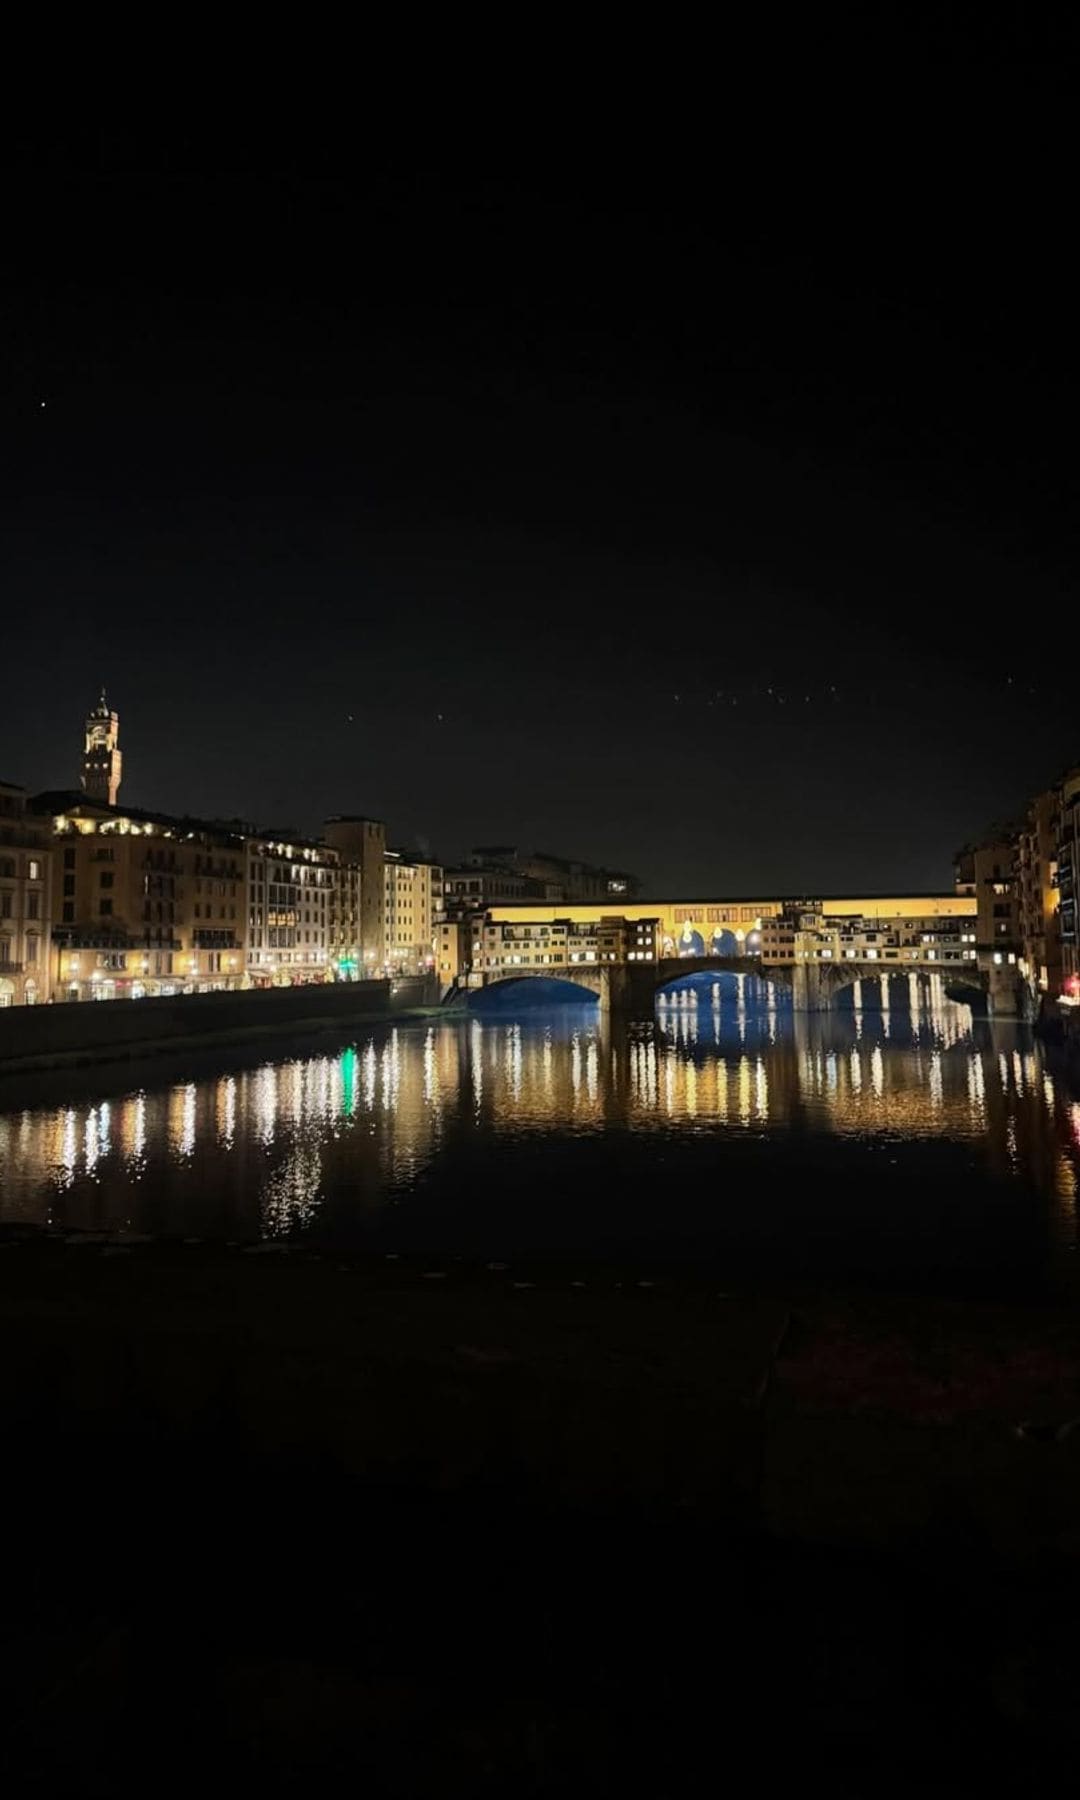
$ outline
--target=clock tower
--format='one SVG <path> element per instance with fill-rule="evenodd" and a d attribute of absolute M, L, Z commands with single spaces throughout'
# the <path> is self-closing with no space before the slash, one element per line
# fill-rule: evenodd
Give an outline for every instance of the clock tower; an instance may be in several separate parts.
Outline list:
<path fill-rule="evenodd" d="M 118 746 L 119 726 L 117 713 L 109 709 L 103 688 L 98 705 L 86 716 L 85 743 L 81 785 L 88 798 L 112 806 L 116 804 L 121 775 L 122 758 Z"/>

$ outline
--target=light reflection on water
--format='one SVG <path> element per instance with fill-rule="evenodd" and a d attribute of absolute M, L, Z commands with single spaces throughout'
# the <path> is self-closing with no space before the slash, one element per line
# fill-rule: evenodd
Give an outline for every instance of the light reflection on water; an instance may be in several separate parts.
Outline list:
<path fill-rule="evenodd" d="M 125 1093 L 123 1068 L 108 1099 L 0 1112 L 0 1214 L 5 1220 L 228 1237 L 312 1232 L 337 1241 L 363 1242 L 375 1233 L 426 1231 L 432 1247 L 449 1246 L 466 1216 L 470 1248 L 499 1247 L 483 1235 L 528 1216 L 531 1243 L 543 1248 L 544 1217 L 558 1214 L 557 1242 L 618 1244 L 622 1217 L 634 1242 L 662 1240 L 666 1220 L 691 1254 L 698 1226 L 715 1240 L 718 1198 L 731 1242 L 760 1231 L 769 1208 L 790 1208 L 802 1183 L 801 1231 L 809 1216 L 840 1244 L 851 1212 L 832 1215 L 829 1181 L 842 1180 L 860 1154 L 875 1183 L 891 1168 L 906 1175 L 925 1239 L 927 1194 L 939 1186 L 945 1214 L 958 1194 L 1012 1192 L 1014 1210 L 1038 1215 L 1047 1262 L 1066 1266 L 1075 1246 L 1080 1111 L 1026 1033 L 974 1023 L 967 1010 L 913 984 L 914 1005 L 797 1016 L 775 995 L 727 977 L 666 998 L 653 1020 L 624 1027 L 577 1008 L 511 1018 L 469 1016 L 372 1032 L 344 1048 Z M 725 1186 L 726 1157 L 741 1143 L 759 1158 Z M 905 1214 L 892 1201 L 887 1230 L 903 1238 Z M 498 1194 L 501 1222 L 485 1226 L 479 1216 Z"/>

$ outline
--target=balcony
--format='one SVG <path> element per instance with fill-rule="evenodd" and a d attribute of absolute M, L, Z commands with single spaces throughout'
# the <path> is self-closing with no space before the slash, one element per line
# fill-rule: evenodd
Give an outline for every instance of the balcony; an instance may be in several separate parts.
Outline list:
<path fill-rule="evenodd" d="M 11 977 L 23 974 L 25 966 L 22 961 L 0 960 L 0 978 Z"/>

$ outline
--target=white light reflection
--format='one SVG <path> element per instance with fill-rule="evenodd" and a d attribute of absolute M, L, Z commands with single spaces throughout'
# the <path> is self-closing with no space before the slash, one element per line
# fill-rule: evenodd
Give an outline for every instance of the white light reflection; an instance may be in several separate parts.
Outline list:
<path fill-rule="evenodd" d="M 972 1112 L 981 1119 L 985 1106 L 985 1082 L 982 1058 L 976 1051 L 968 1057 L 968 1088 L 969 1100 Z"/>
<path fill-rule="evenodd" d="M 751 1074 L 749 1060 L 745 1055 L 739 1059 L 738 1074 L 738 1107 L 740 1122 L 744 1127 L 749 1125 L 751 1118 Z"/>
<path fill-rule="evenodd" d="M 63 1124 L 59 1163 L 60 1173 L 58 1184 L 61 1188 L 69 1187 L 74 1180 L 77 1155 L 77 1141 L 76 1114 L 74 1109 L 67 1109 L 63 1115 Z"/>
<path fill-rule="evenodd" d="M 88 1112 L 84 1129 L 84 1162 L 87 1173 L 92 1173 L 97 1164 L 99 1153 L 98 1125 L 97 1114 L 93 1107 Z"/>
<path fill-rule="evenodd" d="M 265 1147 L 269 1147 L 274 1141 L 277 1116 L 277 1074 L 273 1065 L 265 1065 L 258 1073 L 255 1086 L 255 1133 L 258 1141 Z"/>
<path fill-rule="evenodd" d="M 196 1136 L 196 1088 L 194 1083 L 188 1083 L 183 1092 L 182 1127 L 179 1147 L 180 1157 L 188 1158 L 193 1154 Z"/>
<path fill-rule="evenodd" d="M 932 1106 L 939 1109 L 943 1103 L 943 1083 L 942 1060 L 940 1051 L 935 1050 L 931 1056 L 929 1076 L 929 1092 Z"/>
<path fill-rule="evenodd" d="M 219 1142 L 227 1149 L 231 1149 L 234 1141 L 236 1116 L 236 1082 L 233 1075 L 220 1079 L 217 1085 L 216 1108 L 217 1132 Z"/>
<path fill-rule="evenodd" d="M 483 1092 L 483 1072 L 482 1068 L 483 1048 L 483 1032 L 480 1020 L 473 1018 L 470 1029 L 470 1068 L 474 1107 L 477 1114 L 480 1114 Z"/>

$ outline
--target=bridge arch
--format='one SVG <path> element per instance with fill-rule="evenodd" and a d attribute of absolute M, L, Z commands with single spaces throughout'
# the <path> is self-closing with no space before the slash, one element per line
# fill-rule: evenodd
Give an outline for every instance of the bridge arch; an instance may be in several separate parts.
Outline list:
<path fill-rule="evenodd" d="M 531 971 L 518 972 L 511 970 L 488 977 L 483 987 L 467 991 L 467 1006 L 474 1011 L 509 1009 L 518 1004 L 536 1008 L 562 1004 L 599 1004 L 606 999 L 602 978 L 606 971 L 591 968 L 549 975 Z"/>

